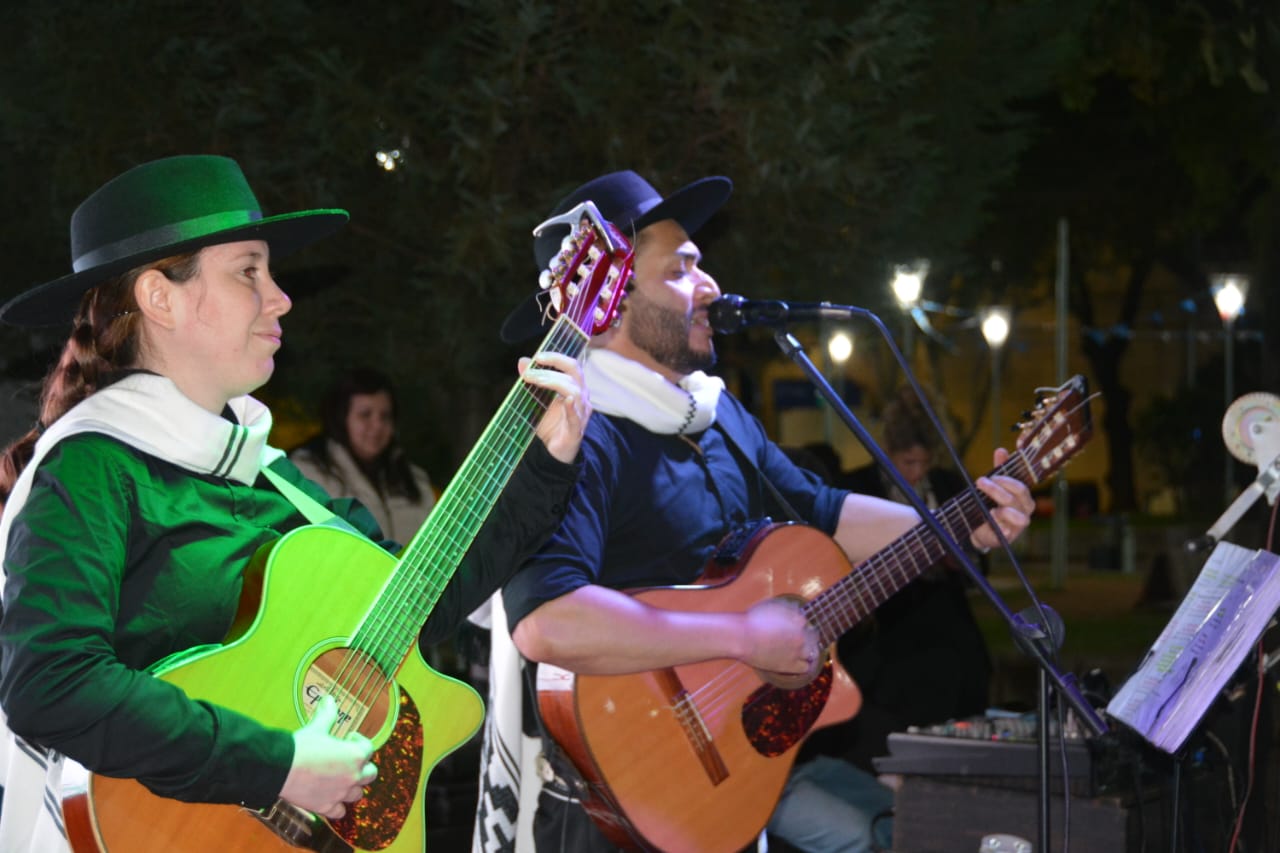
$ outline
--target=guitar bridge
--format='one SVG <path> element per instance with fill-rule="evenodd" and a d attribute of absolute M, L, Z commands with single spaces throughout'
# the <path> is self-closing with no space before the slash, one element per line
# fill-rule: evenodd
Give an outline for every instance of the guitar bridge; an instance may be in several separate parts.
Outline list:
<path fill-rule="evenodd" d="M 653 672 L 656 681 L 665 693 L 679 725 L 712 785 L 719 785 L 729 777 L 729 771 L 701 714 L 680 681 L 675 669 L 667 668 Z"/>
<path fill-rule="evenodd" d="M 296 847 L 321 853 L 353 853 L 354 848 L 335 833 L 329 825 L 314 814 L 283 801 L 277 801 L 271 808 L 265 811 L 250 809 L 245 810 L 283 840 Z"/>

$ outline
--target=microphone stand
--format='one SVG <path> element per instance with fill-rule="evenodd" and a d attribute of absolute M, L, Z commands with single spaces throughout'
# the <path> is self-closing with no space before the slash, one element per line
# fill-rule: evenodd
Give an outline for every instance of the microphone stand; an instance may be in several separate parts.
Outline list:
<path fill-rule="evenodd" d="M 1037 732 L 1040 787 L 1038 807 L 1039 839 L 1037 850 L 1049 851 L 1048 721 L 1048 694 L 1051 685 L 1074 710 L 1087 729 L 1096 737 L 1108 732 L 1107 726 L 1079 690 L 1073 675 L 1062 673 L 1050 658 L 1063 637 L 1054 635 L 1053 626 L 1032 621 L 1012 612 L 964 550 L 948 533 L 892 463 L 810 359 L 799 341 L 785 329 L 775 329 L 774 337 L 781 350 L 799 366 L 825 399 L 905 496 L 925 524 L 991 602 L 1010 627 L 1015 641 L 1036 663 L 1040 670 L 1039 715 Z M 874 323 L 895 351 L 891 336 L 875 313 L 849 306 L 828 306 L 847 314 L 866 317 Z M 1052 620 L 1046 612 L 1041 620 L 1048 624 Z M 984 502 L 978 501 L 988 518 Z M 995 528 L 1002 541 L 1005 537 Z M 1068 784 L 1066 794 L 1071 796 Z"/>

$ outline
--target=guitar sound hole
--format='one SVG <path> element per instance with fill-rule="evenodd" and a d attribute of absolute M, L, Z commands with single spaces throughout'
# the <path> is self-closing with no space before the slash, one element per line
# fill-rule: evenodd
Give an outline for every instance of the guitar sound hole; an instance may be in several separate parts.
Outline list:
<path fill-rule="evenodd" d="M 338 720 L 333 729 L 333 735 L 342 736 L 352 731 L 357 731 L 373 740 L 383 729 L 393 705 L 392 685 L 369 655 L 359 650 L 347 648 L 336 648 L 325 652 L 315 660 L 303 675 L 300 700 L 309 718 L 323 695 L 332 695 L 338 704 Z"/>

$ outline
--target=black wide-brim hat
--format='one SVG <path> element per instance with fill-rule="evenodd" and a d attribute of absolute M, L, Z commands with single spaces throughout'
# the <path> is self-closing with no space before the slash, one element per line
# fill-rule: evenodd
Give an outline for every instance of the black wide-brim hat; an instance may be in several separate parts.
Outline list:
<path fill-rule="evenodd" d="M 72 274 L 27 290 L 0 307 L 0 321 L 19 326 L 47 326 L 70 323 L 84 293 L 98 284 L 144 264 L 218 244 L 247 240 L 263 240 L 269 245 L 273 261 L 333 232 L 348 221 L 345 209 L 317 209 L 265 217 L 238 164 L 230 158 L 208 155 L 184 155 L 143 163 L 114 178 L 87 198 L 73 213 L 70 226 Z"/>
<path fill-rule="evenodd" d="M 604 218 L 633 240 L 636 232 L 653 223 L 668 219 L 675 220 L 689 236 L 702 227 L 730 196 L 733 183 L 725 176 L 711 176 L 694 181 L 664 199 L 652 185 L 634 171 L 624 170 L 600 176 L 578 187 L 558 202 L 547 218 L 554 217 L 585 201 L 593 202 Z M 501 330 L 501 337 L 507 343 L 518 343 L 543 334 L 544 315 L 540 294 L 534 294 L 519 305 L 505 320 Z M 568 229 L 564 228 L 548 228 L 535 238 L 534 251 L 539 270 L 545 269 L 558 252 Z"/>

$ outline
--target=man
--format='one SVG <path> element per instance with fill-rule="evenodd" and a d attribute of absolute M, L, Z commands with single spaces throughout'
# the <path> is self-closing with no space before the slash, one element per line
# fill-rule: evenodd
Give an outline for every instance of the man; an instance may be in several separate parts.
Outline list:
<path fill-rule="evenodd" d="M 720 381 L 705 374 L 716 360 L 706 307 L 721 294 L 715 280 L 701 268 L 701 252 L 690 238 L 728 198 L 732 184 L 723 176 L 698 180 L 665 199 L 639 175 L 626 171 L 604 175 L 580 187 L 555 206 L 558 214 L 587 199 L 635 242 L 635 274 L 615 326 L 593 339 L 586 362 L 586 380 L 596 414 L 583 440 L 583 472 L 559 531 L 504 587 L 503 597 L 514 644 L 525 657 L 579 674 L 598 675 L 632 673 L 714 659 L 733 659 L 761 671 L 795 676 L 815 672 L 822 659 L 819 638 L 799 609 L 762 602 L 742 612 L 684 612 L 650 606 L 619 590 L 690 582 L 700 574 L 726 534 L 750 518 L 782 513 L 767 497 L 765 478 L 807 522 L 831 535 L 855 565 L 919 522 L 909 507 L 828 487 L 793 465 Z M 578 807 L 551 786 L 544 787 L 533 829 L 539 850 L 611 850 Z M 993 516 L 1010 538 L 1025 528 L 1033 504 L 1026 487 L 1014 480 L 982 478 L 977 484 L 998 504 Z M 511 343 L 537 333 L 542 312 L 538 300 L 529 300 L 508 318 L 502 334 Z M 543 234 L 534 245 L 541 266 L 554 255 L 562 234 Z M 995 533 L 984 527 L 974 533 L 971 544 L 982 549 L 999 544 Z"/>

